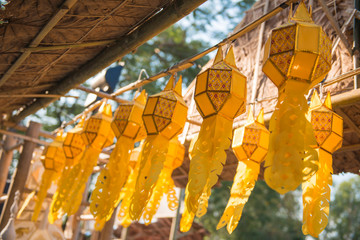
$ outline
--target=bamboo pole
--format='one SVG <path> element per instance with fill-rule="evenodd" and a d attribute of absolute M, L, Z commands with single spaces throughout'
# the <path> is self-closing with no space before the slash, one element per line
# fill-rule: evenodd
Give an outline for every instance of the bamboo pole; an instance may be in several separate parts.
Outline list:
<path fill-rule="evenodd" d="M 75 88 L 85 92 L 94 94 L 102 98 L 110 99 L 119 103 L 130 103 L 130 101 L 119 98 L 106 93 L 94 90 L 90 88 L 88 88 L 80 85 Z"/>
<path fill-rule="evenodd" d="M 37 52 L 44 51 L 60 50 L 64 49 L 73 48 L 87 47 L 98 46 L 107 45 L 112 43 L 116 41 L 117 40 L 104 40 L 102 41 L 86 42 L 75 44 L 54 45 L 48 46 L 44 46 L 32 47 L 24 48 L 23 51 Z"/>
<path fill-rule="evenodd" d="M 51 18 L 47 23 L 40 31 L 36 36 L 31 42 L 28 47 L 37 47 L 40 43 L 45 37 L 54 27 L 62 18 L 72 7 L 77 1 L 78 0 L 66 0 L 60 7 L 59 9 Z M 11 66 L 2 76 L 0 80 L 0 86 L 2 86 L 10 77 L 21 65 L 27 58 L 31 53 L 31 51 L 27 50 L 25 50 L 20 56 Z"/>
<path fill-rule="evenodd" d="M 5 186 L 8 175 L 9 168 L 11 164 L 11 162 L 13 158 L 13 151 L 9 150 L 11 151 L 7 150 L 9 149 L 16 144 L 16 138 L 12 136 L 6 136 L 0 161 L 0 195 L 2 194 Z"/>
<path fill-rule="evenodd" d="M 31 165 L 32 155 L 36 145 L 35 143 L 31 141 L 25 140 L 24 145 L 22 152 L 20 156 L 19 162 L 14 175 L 12 182 L 10 186 L 8 197 L 1 215 L 0 230 L 4 228 L 10 216 L 10 208 L 13 202 L 16 190 L 20 192 L 20 197 L 24 190 L 25 185 L 29 171 Z M 38 138 L 40 129 L 42 124 L 31 121 L 26 133 L 27 137 L 35 139 Z"/>
<path fill-rule="evenodd" d="M 0 98 L 59 98 L 63 97 L 72 98 L 79 98 L 76 96 L 63 95 L 49 94 L 2 94 L 1 93 Z"/>
<path fill-rule="evenodd" d="M 16 133 L 13 132 L 0 129 L 0 133 L 8 136 L 12 136 L 18 138 L 38 144 L 46 146 L 50 145 L 50 143 L 45 141 L 40 140 L 36 138 L 26 135 L 24 135 Z"/>
<path fill-rule="evenodd" d="M 101 232 L 100 236 L 100 240 L 110 240 L 112 239 L 113 231 L 113 226 L 115 222 L 117 210 L 118 207 L 116 207 L 113 212 L 111 218 L 106 222 L 102 231 Z"/>
<path fill-rule="evenodd" d="M 21 125 L 17 125 L 16 123 L 8 121 L 4 121 L 0 122 L 2 126 L 8 127 L 12 129 L 14 129 L 18 131 L 25 132 L 27 131 L 27 127 Z M 51 134 L 51 133 L 44 131 L 40 131 L 39 136 L 46 138 L 55 139 L 56 137 L 56 136 Z"/>
<path fill-rule="evenodd" d="M 326 83 L 322 86 L 325 87 L 326 87 L 341 81 L 346 79 L 350 77 L 352 77 L 358 74 L 360 74 L 360 67 L 358 68 L 357 68 L 348 72 L 338 76 L 331 79 Z"/>

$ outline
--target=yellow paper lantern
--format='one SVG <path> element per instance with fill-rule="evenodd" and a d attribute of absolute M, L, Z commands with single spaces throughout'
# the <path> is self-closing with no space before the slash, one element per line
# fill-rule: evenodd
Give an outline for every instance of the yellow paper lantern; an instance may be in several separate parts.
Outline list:
<path fill-rule="evenodd" d="M 134 146 L 136 140 L 143 127 L 143 122 L 141 118 L 146 102 L 146 94 L 144 89 L 140 94 L 136 93 L 133 102 L 126 104 L 121 104 L 116 111 L 112 121 L 111 126 L 117 138 L 116 144 L 110 156 L 109 161 L 105 168 L 101 170 L 91 197 L 90 210 L 96 219 L 96 229 L 100 231 L 103 224 L 98 225 L 98 223 L 108 221 L 111 217 L 114 210 L 118 204 L 121 190 L 126 181 L 130 172 L 129 166 L 130 154 Z"/>
<path fill-rule="evenodd" d="M 147 204 L 142 216 L 146 226 L 152 222 L 153 215 L 154 216 L 159 208 L 161 200 L 164 194 L 167 196 L 168 207 L 171 211 L 175 211 L 178 206 L 178 199 L 176 195 L 175 186 L 173 179 L 171 177 L 173 170 L 181 165 L 184 159 L 185 149 L 184 147 L 177 138 L 172 138 L 169 144 L 169 147 L 163 169 L 162 169 L 149 201 Z"/>
<path fill-rule="evenodd" d="M 263 71 L 278 88 L 279 92 L 278 102 L 274 112 L 270 121 L 270 137 L 269 152 L 265 160 L 265 168 L 264 177 L 267 184 L 272 188 L 282 194 L 295 189 L 305 180 L 315 173 L 317 169 L 318 154 L 311 147 L 316 145 L 316 140 L 309 121 L 306 119 L 307 107 L 307 102 L 304 96 L 308 90 L 321 81 L 331 68 L 331 42 L 320 26 L 314 23 L 304 3 L 301 1 L 293 17 L 289 18 L 289 22 L 273 30 L 267 42 L 265 47 Z"/>
<path fill-rule="evenodd" d="M 98 112 L 85 121 L 84 128 L 82 135 L 86 148 L 84 153 L 78 164 L 73 167 L 70 172 L 67 181 L 72 183 L 71 188 L 64 191 L 65 193 L 66 199 L 62 208 L 64 212 L 70 215 L 75 214 L 81 204 L 82 196 L 86 186 L 86 182 L 92 173 L 94 167 L 96 166 L 99 155 L 101 153 L 102 149 L 112 144 L 114 138 L 114 134 L 111 128 L 111 122 L 112 118 L 111 105 L 104 102 Z"/>
<path fill-rule="evenodd" d="M 60 176 L 63 167 L 65 163 L 65 157 L 63 149 L 63 144 L 64 138 L 63 131 L 59 131 L 54 141 L 50 145 L 45 148 L 42 157 L 41 155 L 41 160 L 45 169 L 44 173 L 43 173 L 41 181 L 39 190 L 37 194 L 36 204 L 34 210 L 33 216 L 32 217 L 32 221 L 36 221 L 42 208 L 42 204 L 46 196 L 48 190 L 51 186 L 52 183 L 57 181 Z"/>
<path fill-rule="evenodd" d="M 243 209 L 255 185 L 260 169 L 260 164 L 264 159 L 267 153 L 269 141 L 269 132 L 264 125 L 263 110 L 261 110 L 256 120 L 253 117 L 252 109 L 250 107 L 246 125 L 235 130 L 232 145 L 233 150 L 239 162 L 233 184 L 231 188 L 231 195 L 224 212 L 217 226 L 217 230 L 227 225 L 227 229 L 230 235 L 237 226 L 242 214 Z"/>
<path fill-rule="evenodd" d="M 225 151 L 230 145 L 230 140 L 232 137 L 232 129 L 233 119 L 245 111 L 246 91 L 246 77 L 240 73 L 236 67 L 234 54 L 231 46 L 224 60 L 221 48 L 218 51 L 213 64 L 209 69 L 197 76 L 194 99 L 198 110 L 204 119 L 199 134 L 198 138 L 192 150 L 192 158 L 190 163 L 189 180 L 186 188 L 185 205 L 184 213 L 181 220 L 180 227 L 180 231 L 188 231 L 192 224 L 195 214 L 199 217 L 203 216 L 207 210 L 208 199 L 211 193 L 211 188 L 218 182 L 218 177 L 221 173 L 226 160 L 226 155 Z"/>
<path fill-rule="evenodd" d="M 53 197 L 53 200 L 50 206 L 49 214 L 48 219 L 51 224 L 58 219 L 59 215 L 61 215 L 61 207 L 63 206 L 66 199 L 66 189 L 70 189 L 73 183 L 68 181 L 68 178 L 71 168 L 79 162 L 86 147 L 83 140 L 81 135 L 83 131 L 83 128 L 85 119 L 86 118 L 82 117 L 79 123 L 72 129 L 66 133 L 63 144 L 63 150 L 66 158 L 65 165 L 62 172 L 59 180 L 58 187 Z"/>
<path fill-rule="evenodd" d="M 130 215 L 133 220 L 137 220 L 140 218 L 147 203 L 150 199 L 154 187 L 157 181 L 164 164 L 170 140 L 180 134 L 186 122 L 187 108 L 181 94 L 182 78 L 180 77 L 174 88 L 174 77 L 172 76 L 165 88 L 164 91 L 149 97 L 144 110 L 143 117 L 144 124 L 148 135 L 145 141 L 140 164 L 140 168 L 135 190 L 130 208 Z"/>
<path fill-rule="evenodd" d="M 330 205 L 330 185 L 332 185 L 332 175 L 333 171 L 332 166 L 332 153 L 341 147 L 342 143 L 343 129 L 343 121 L 341 117 L 332 111 L 331 101 L 329 92 L 324 103 L 322 103 L 315 89 L 311 101 L 308 117 L 310 118 L 317 142 L 317 146 L 315 148 L 319 155 L 319 168 L 317 172 L 302 184 L 303 194 L 303 225 L 302 230 L 305 235 L 309 234 L 314 237 L 317 238 L 327 225 Z"/>

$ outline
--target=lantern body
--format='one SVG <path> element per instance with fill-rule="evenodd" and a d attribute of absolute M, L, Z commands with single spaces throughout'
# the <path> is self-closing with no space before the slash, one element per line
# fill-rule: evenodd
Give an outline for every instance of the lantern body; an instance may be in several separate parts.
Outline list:
<path fill-rule="evenodd" d="M 76 164 L 75 159 L 78 159 L 83 152 L 85 148 L 85 144 L 83 139 L 82 137 L 83 129 L 84 119 L 82 119 L 77 126 L 76 126 L 68 132 L 67 132 L 63 145 L 63 149 L 67 160 L 69 161 L 70 165 Z"/>
<path fill-rule="evenodd" d="M 224 59 L 222 59 L 222 52 L 220 47 L 213 65 L 203 72 L 197 75 L 194 98 L 197 106 L 197 108 L 203 118 L 218 114 L 223 115 L 232 119 L 239 115 L 245 111 L 246 91 L 246 77 L 237 70 L 235 63 L 232 48 L 229 51 L 228 56 Z"/>
<path fill-rule="evenodd" d="M 43 165 L 46 170 L 52 170 L 57 172 L 61 171 L 65 162 L 65 155 L 63 149 L 63 142 L 64 138 L 61 133 L 59 133 L 55 140 L 44 150 L 43 155 L 41 158 Z"/>
<path fill-rule="evenodd" d="M 165 161 L 164 164 L 164 168 L 168 168 L 173 170 L 181 166 L 183 162 L 184 158 L 185 151 L 185 147 L 179 142 L 177 138 L 173 138 L 169 143 L 169 146 L 167 154 L 167 159 L 172 159 L 172 161 Z"/>
<path fill-rule="evenodd" d="M 289 19 L 293 20 L 277 28 L 273 29 L 270 36 L 265 44 L 263 72 L 269 77 L 279 89 L 286 83 L 286 80 L 291 78 L 301 82 L 307 83 L 306 86 L 309 89 L 321 82 L 331 68 L 331 41 L 320 26 L 315 24 L 307 10 L 305 4 L 301 2 L 294 16 Z"/>
<path fill-rule="evenodd" d="M 264 159 L 268 151 L 269 139 L 269 132 L 264 125 L 258 122 L 254 121 L 253 122 L 242 127 L 235 129 L 233 139 L 232 148 L 238 160 L 245 159 L 250 159 L 255 161 L 259 163 Z"/>
<path fill-rule="evenodd" d="M 146 130 L 148 135 L 154 135 L 159 134 L 163 136 L 168 139 L 172 138 L 181 132 L 184 125 L 186 121 L 187 111 L 188 109 L 181 95 L 181 80 L 179 80 L 180 84 L 178 84 L 173 90 L 172 88 L 173 80 L 170 79 L 167 85 L 163 91 L 157 94 L 150 96 L 148 99 L 142 116 Z"/>
<path fill-rule="evenodd" d="M 105 104 L 101 107 L 104 107 L 103 111 L 101 110 L 86 121 L 84 127 L 84 131 L 82 135 L 83 140 L 86 145 L 90 145 L 96 149 L 100 150 L 112 144 L 114 138 L 114 134 L 111 127 L 112 116 L 111 109 L 111 105 Z"/>
<path fill-rule="evenodd" d="M 118 137 L 123 136 L 133 139 L 137 139 L 139 135 L 143 135 L 143 130 L 140 129 L 143 128 L 143 122 L 141 117 L 143 113 L 146 100 L 146 94 L 144 90 L 136 99 L 133 103 L 125 104 L 121 104 L 117 109 L 114 115 L 113 122 L 112 120 L 111 126 L 115 134 L 116 138 L 120 138 Z"/>

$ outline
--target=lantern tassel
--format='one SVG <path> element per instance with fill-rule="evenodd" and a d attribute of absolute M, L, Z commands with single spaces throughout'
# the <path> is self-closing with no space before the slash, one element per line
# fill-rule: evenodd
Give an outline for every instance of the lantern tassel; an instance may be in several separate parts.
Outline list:
<path fill-rule="evenodd" d="M 116 144 L 114 149 L 110 155 L 109 162 L 106 167 L 101 171 L 96 183 L 95 188 L 93 192 L 91 197 L 90 210 L 96 219 L 105 219 L 105 222 L 109 220 L 114 210 L 118 204 L 121 190 L 125 183 L 129 175 L 129 162 L 131 149 L 134 147 L 134 140 L 123 136 L 120 136 Z"/>
<path fill-rule="evenodd" d="M 188 231 L 190 228 L 195 214 L 201 216 L 206 213 L 207 201 L 211 194 L 211 188 L 218 182 L 218 177 L 221 173 L 226 160 L 226 155 L 225 151 L 230 145 L 230 141 L 232 134 L 232 127 L 233 121 L 226 118 L 220 115 L 214 115 L 203 120 L 199 135 L 192 152 L 192 158 L 190 163 L 189 180 L 186 188 L 185 205 L 184 214 L 181 220 L 180 227 L 181 231 Z M 203 208 L 198 213 L 199 204 Z"/>
<path fill-rule="evenodd" d="M 130 206 L 130 215 L 133 220 L 139 220 L 148 201 L 149 201 L 153 191 L 153 189 L 157 181 L 164 164 L 169 143 L 169 140 L 161 135 L 151 135 L 146 138 L 144 143 L 144 147 L 141 156 L 140 167 L 139 172 L 136 183 L 135 191 L 132 198 Z"/>
<path fill-rule="evenodd" d="M 86 186 L 86 183 L 91 174 L 92 174 L 93 170 L 97 163 L 98 157 L 101 151 L 90 146 L 88 146 L 84 153 L 83 157 L 80 161 L 71 171 L 69 175 L 68 182 L 71 187 L 68 195 L 65 200 L 63 209 L 66 214 L 71 215 L 75 214 L 78 209 L 80 205 L 82 200 L 82 196 Z"/>
<path fill-rule="evenodd" d="M 301 183 L 312 175 L 317 171 L 317 166 L 318 156 L 316 152 L 312 147 L 317 145 L 317 143 L 311 125 L 306 118 L 308 107 L 307 103 L 302 91 L 299 91 L 299 87 L 294 81 L 288 80 L 287 85 L 285 89 L 285 93 L 280 93 L 278 103 L 272 116 L 270 122 L 270 138 L 269 151 L 265 161 L 265 165 L 264 178 L 269 187 L 275 190 L 281 194 L 285 194 L 286 192 L 295 190 Z"/>
<path fill-rule="evenodd" d="M 227 230 L 230 235 L 237 226 L 242 214 L 243 209 L 255 185 L 260 169 L 260 164 L 248 159 L 244 161 L 239 161 L 236 173 L 233 184 L 231 188 L 231 195 L 227 205 L 223 214 L 217 226 L 217 230 L 227 225 Z"/>
<path fill-rule="evenodd" d="M 318 239 L 319 234 L 324 230 L 328 223 L 328 219 L 330 203 L 330 185 L 332 185 L 332 155 L 323 149 L 319 148 L 319 170 L 308 180 L 302 184 L 303 194 L 303 223 L 302 230 L 305 235 L 309 234 L 314 237 Z"/>
<path fill-rule="evenodd" d="M 55 171 L 46 169 L 43 174 L 39 190 L 37 194 L 37 198 L 36 203 L 32 217 L 32 221 L 36 222 L 40 213 L 42 206 L 42 204 L 44 200 L 46 197 L 48 189 L 51 187 L 52 182 L 56 180 L 57 178 L 57 174 Z"/>

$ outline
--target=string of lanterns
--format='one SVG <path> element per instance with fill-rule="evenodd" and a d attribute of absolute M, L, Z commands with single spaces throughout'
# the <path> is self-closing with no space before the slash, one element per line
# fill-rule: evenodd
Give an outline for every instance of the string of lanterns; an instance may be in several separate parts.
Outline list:
<path fill-rule="evenodd" d="M 260 164 L 264 161 L 264 178 L 267 185 L 281 194 L 294 190 L 302 183 L 303 193 L 303 233 L 316 237 L 326 228 L 329 211 L 330 189 L 332 182 L 332 153 L 341 147 L 343 125 L 341 117 L 332 111 L 330 94 L 323 104 L 315 90 L 309 107 L 304 95 L 324 78 L 331 68 L 331 42 L 320 26 L 314 23 L 302 0 L 288 23 L 273 29 L 265 46 L 263 71 L 278 88 L 279 92 L 278 102 L 270 121 L 269 131 L 264 124 L 263 110 L 254 118 L 252 108 L 248 109 L 247 124 L 233 131 L 233 119 L 246 111 L 246 77 L 237 70 L 232 46 L 224 57 L 220 46 L 212 66 L 197 76 L 194 97 L 197 108 L 203 119 L 199 134 L 191 141 L 189 149 L 190 164 L 189 177 L 185 193 L 185 206 L 179 229 L 184 232 L 189 231 L 195 216 L 200 217 L 206 214 L 212 187 L 216 184 L 226 161 L 226 150 L 231 146 L 238 160 L 238 164 L 228 203 L 216 229 L 226 226 L 230 234 L 237 226 L 246 203 L 254 187 L 260 171 Z M 90 210 L 96 219 L 95 229 L 100 230 L 121 201 L 118 217 L 125 228 L 133 221 L 144 220 L 145 224 L 151 223 L 162 198 L 166 194 L 169 209 L 174 210 L 179 206 L 171 176 L 173 170 L 182 164 L 185 150 L 178 138 L 185 124 L 188 109 L 182 97 L 181 88 L 182 80 L 172 76 L 163 91 L 147 98 L 145 91 L 139 92 L 131 103 L 119 105 L 112 120 L 111 106 L 104 102 L 98 113 L 81 122 L 64 137 L 61 132 L 43 154 L 45 170 L 37 199 L 33 220 L 37 219 L 45 195 L 52 182 L 58 179 L 58 188 L 53 198 L 48 218 L 51 223 L 65 214 L 72 215 L 79 209 L 86 183 L 102 149 L 112 144 L 115 135 L 117 140 L 107 165 L 100 173 L 90 200 Z M 140 146 L 134 149 L 135 143 L 140 141 Z"/>

